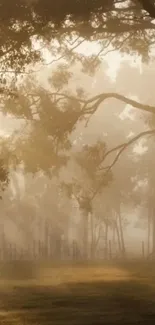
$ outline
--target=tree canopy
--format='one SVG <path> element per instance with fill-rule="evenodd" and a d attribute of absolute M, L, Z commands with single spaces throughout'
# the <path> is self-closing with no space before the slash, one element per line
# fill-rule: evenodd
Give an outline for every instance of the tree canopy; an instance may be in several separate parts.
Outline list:
<path fill-rule="evenodd" d="M 154 32 L 155 5 L 153 0 L 132 0 L 128 1 L 122 0 L 91 0 L 87 1 L 81 0 L 58 0 L 58 2 L 38 0 L 16 0 L 13 2 L 10 0 L 1 0 L 0 9 L 1 34 L 0 41 L 1 46 L 0 55 L 1 71 L 15 70 L 19 73 L 26 65 L 37 61 L 41 59 L 41 51 L 34 48 L 33 41 L 38 40 L 42 41 L 42 46 L 49 46 L 52 53 L 59 52 L 69 54 L 68 50 L 68 46 L 75 45 L 75 39 L 97 41 L 101 46 L 101 51 L 110 44 L 114 49 L 120 49 L 124 52 L 141 54 L 144 59 L 148 59 L 150 48 L 155 41 Z M 60 45 L 58 49 L 53 45 L 56 40 Z"/>
<path fill-rule="evenodd" d="M 89 122 L 91 116 L 96 113 L 101 104 L 110 99 L 114 99 L 148 113 L 155 113 L 154 106 L 131 99 L 126 95 L 113 92 L 103 92 L 91 97 L 85 94 L 82 88 L 75 91 L 67 88 L 71 73 L 68 65 L 59 65 L 49 81 L 50 89 L 45 89 L 37 84 L 35 77 L 33 81 L 31 73 L 29 79 L 24 80 L 16 78 L 27 72 L 27 67 L 31 70 L 36 62 L 44 63 L 43 48 L 48 49 L 55 61 L 64 57 L 69 64 L 79 61 L 85 72 L 89 71 L 93 72 L 100 56 L 106 52 L 118 50 L 123 53 L 138 54 L 145 61 L 149 60 L 152 47 L 155 41 L 154 30 L 155 7 L 154 1 L 136 0 L 129 1 L 121 0 L 87 1 L 81 0 L 60 0 L 56 2 L 39 0 L 1 0 L 0 7 L 1 34 L 0 41 L 1 46 L 0 53 L 1 77 L 2 112 L 26 121 L 27 125 L 26 132 L 22 130 L 22 136 L 18 132 L 13 136 L 11 150 L 5 141 L 3 148 L 4 155 L 9 160 L 9 166 L 13 167 L 24 162 L 25 171 L 35 173 L 41 170 L 48 172 L 55 167 L 59 168 L 67 163 L 72 145 L 71 135 L 75 130 L 79 122 Z M 151 128 L 136 136 L 119 144 L 113 148 L 107 148 L 107 152 L 103 151 L 103 160 L 112 153 L 116 153 L 115 157 L 104 173 L 110 171 L 125 150 L 139 139 L 148 135 L 155 134 L 155 130 Z M 96 42 L 99 46 L 99 52 L 95 55 L 86 60 L 84 56 L 73 51 L 82 43 L 87 41 Z M 34 45 L 38 42 L 39 48 Z"/>

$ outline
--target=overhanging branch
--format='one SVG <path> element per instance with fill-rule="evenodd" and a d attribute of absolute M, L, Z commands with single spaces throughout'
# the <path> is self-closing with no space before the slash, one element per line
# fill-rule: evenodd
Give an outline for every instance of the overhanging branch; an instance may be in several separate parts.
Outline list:
<path fill-rule="evenodd" d="M 130 140 L 108 151 L 107 151 L 101 164 L 103 163 L 103 162 L 106 158 L 108 156 L 112 153 L 118 151 L 118 152 L 112 163 L 107 167 L 103 167 L 99 168 L 100 171 L 105 169 L 105 168 L 109 171 L 115 164 L 118 160 L 120 156 L 127 148 L 128 147 L 134 143 L 138 140 L 148 135 L 155 135 L 155 129 L 151 130 L 148 130 L 140 133 L 136 136 L 134 137 Z"/>
<path fill-rule="evenodd" d="M 116 93 L 102 93 L 87 100 L 84 106 L 84 110 L 87 114 L 91 114 L 95 113 L 101 103 L 108 99 L 116 99 L 121 101 L 125 103 L 126 104 L 144 111 L 147 112 L 155 114 L 155 106 L 147 105 L 141 103 L 135 100 L 133 100 L 123 95 Z M 90 106 L 88 105 L 93 104 Z"/>
<path fill-rule="evenodd" d="M 66 99 L 72 101 L 76 101 L 81 103 L 81 116 L 84 115 L 90 115 L 95 113 L 99 107 L 101 103 L 108 99 L 116 99 L 123 102 L 128 105 L 130 105 L 133 107 L 149 113 L 155 114 L 155 106 L 147 105 L 148 104 L 143 104 L 135 100 L 129 98 L 123 95 L 116 93 L 102 93 L 93 97 L 89 99 L 85 99 L 64 93 L 56 92 L 48 92 L 48 95 L 60 98 L 60 100 Z M 40 95 L 38 93 L 34 94 L 30 93 L 26 96 L 37 97 Z"/>
<path fill-rule="evenodd" d="M 111 149 L 112 150 L 107 151 L 101 163 L 102 164 L 109 155 L 114 152 L 117 152 L 116 156 L 110 165 L 106 167 L 103 167 L 99 169 L 100 171 L 106 169 L 106 171 L 103 177 L 103 181 L 101 181 L 99 185 L 96 189 L 91 198 L 91 202 L 93 200 L 101 189 L 104 183 L 104 177 L 108 174 L 119 159 L 121 155 L 127 148 L 138 140 L 142 138 L 143 137 L 150 135 L 155 135 L 155 129 L 151 129 L 153 130 L 149 130 L 139 133 L 139 134 L 128 141 Z"/>

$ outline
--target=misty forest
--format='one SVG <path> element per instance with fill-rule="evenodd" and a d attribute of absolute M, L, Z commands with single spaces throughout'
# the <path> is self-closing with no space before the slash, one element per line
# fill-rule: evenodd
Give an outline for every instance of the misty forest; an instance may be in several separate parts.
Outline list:
<path fill-rule="evenodd" d="M 155 324 L 155 284 L 154 280 L 155 244 L 155 94 L 154 86 L 155 66 L 155 0 L 0 0 L 0 152 L 0 302 L 0 324 L 41 324 L 95 324 Z"/>

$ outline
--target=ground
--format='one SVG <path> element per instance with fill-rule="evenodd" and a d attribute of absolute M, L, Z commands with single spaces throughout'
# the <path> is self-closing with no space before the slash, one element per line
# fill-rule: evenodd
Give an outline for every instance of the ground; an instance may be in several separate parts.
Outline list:
<path fill-rule="evenodd" d="M 37 278 L 29 280 L 4 280 L 4 278 L 0 280 L 0 324 L 9 325 L 68 325 L 82 325 L 117 324 L 121 325 L 144 324 L 155 324 L 155 266 L 153 263 L 131 262 L 133 263 L 110 264 L 102 265 L 100 262 L 93 265 L 47 265 L 37 267 Z"/>

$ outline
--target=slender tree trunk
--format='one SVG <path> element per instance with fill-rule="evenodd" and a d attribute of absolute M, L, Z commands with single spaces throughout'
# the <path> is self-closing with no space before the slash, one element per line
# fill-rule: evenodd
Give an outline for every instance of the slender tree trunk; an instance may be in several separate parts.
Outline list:
<path fill-rule="evenodd" d="M 149 257 L 150 254 L 150 244 L 151 230 L 151 209 L 149 205 L 148 210 L 148 226 L 147 241 L 147 253 Z"/>
<path fill-rule="evenodd" d="M 95 240 L 94 236 L 95 238 L 94 229 L 94 222 L 92 213 L 91 212 L 90 219 L 90 224 L 91 238 L 91 244 L 90 242 L 91 248 L 91 253 L 90 251 L 91 255 L 91 256 L 92 261 L 95 257 L 95 248 L 96 250 L 95 244 Z"/>
<path fill-rule="evenodd" d="M 120 236 L 119 229 L 117 222 L 117 219 L 115 222 L 116 232 L 117 236 L 118 244 L 119 253 L 121 254 L 122 249 Z"/>
<path fill-rule="evenodd" d="M 116 237 L 116 227 L 115 223 L 113 223 L 112 228 L 113 233 L 112 238 L 112 244 L 115 245 Z"/>
<path fill-rule="evenodd" d="M 89 217 L 88 213 L 83 213 L 83 259 L 86 260 L 88 259 L 88 225 Z"/>
<path fill-rule="evenodd" d="M 119 224 L 120 234 L 121 245 L 122 251 L 121 249 L 122 253 L 122 257 L 125 257 L 126 250 L 125 247 L 124 235 L 123 230 L 122 221 L 120 209 L 119 208 L 118 215 L 118 220 Z"/>
<path fill-rule="evenodd" d="M 109 227 L 108 222 L 105 222 L 105 259 L 109 258 L 108 257 L 108 237 Z"/>
<path fill-rule="evenodd" d="M 155 208 L 153 208 L 152 211 L 152 251 L 154 257 L 155 255 Z"/>
<path fill-rule="evenodd" d="M 48 255 L 48 246 L 49 232 L 49 225 L 48 220 L 45 220 L 45 244 L 44 242 L 45 250 L 45 256 L 47 259 Z"/>
<path fill-rule="evenodd" d="M 116 244 L 117 246 L 116 235 L 117 237 L 116 229 L 116 225 L 113 221 L 112 228 L 112 245 L 114 253 L 115 256 L 117 252 L 117 247 Z"/>

